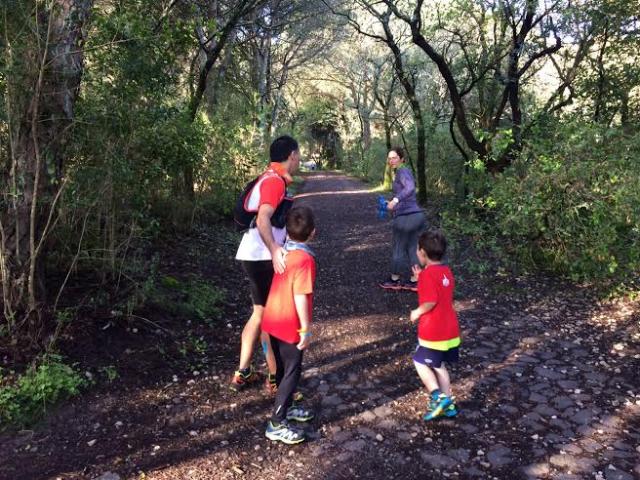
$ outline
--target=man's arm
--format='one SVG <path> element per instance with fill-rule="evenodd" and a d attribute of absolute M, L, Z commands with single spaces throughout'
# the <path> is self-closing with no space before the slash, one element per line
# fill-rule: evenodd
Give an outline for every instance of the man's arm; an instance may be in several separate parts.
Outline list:
<path fill-rule="evenodd" d="M 283 273 L 285 269 L 285 264 L 284 257 L 286 253 L 284 249 L 274 240 L 271 223 L 271 218 L 275 211 L 274 207 L 269 204 L 262 204 L 259 208 L 256 220 L 256 225 L 259 233 L 265 245 L 271 253 L 274 271 L 278 273 Z"/>
<path fill-rule="evenodd" d="M 308 301 L 308 294 L 294 294 L 294 300 L 296 310 L 300 323 L 300 341 L 297 346 L 298 349 L 303 350 L 310 344 L 310 323 Z"/>

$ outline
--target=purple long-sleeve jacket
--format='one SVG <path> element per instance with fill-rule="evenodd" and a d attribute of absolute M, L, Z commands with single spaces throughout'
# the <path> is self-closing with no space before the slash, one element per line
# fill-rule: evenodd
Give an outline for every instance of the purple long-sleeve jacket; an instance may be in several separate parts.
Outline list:
<path fill-rule="evenodd" d="M 416 191 L 414 179 L 410 171 L 407 167 L 402 166 L 396 169 L 395 178 L 392 185 L 393 195 L 400 201 L 393 210 L 394 216 L 400 216 L 422 211 L 416 200 Z"/>

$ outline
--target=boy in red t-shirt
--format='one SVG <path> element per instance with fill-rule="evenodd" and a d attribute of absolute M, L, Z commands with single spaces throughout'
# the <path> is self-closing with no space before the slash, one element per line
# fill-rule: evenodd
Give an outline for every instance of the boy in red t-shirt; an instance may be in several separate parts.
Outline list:
<path fill-rule="evenodd" d="M 413 272 L 418 278 L 418 296 L 419 306 L 410 313 L 411 323 L 419 320 L 418 329 L 418 346 L 413 357 L 414 364 L 421 379 L 430 394 L 428 410 L 422 419 L 429 421 L 441 416 L 454 417 L 458 413 L 452 397 L 449 374 L 443 363 L 450 363 L 458 361 L 460 340 L 459 325 L 453 305 L 453 296 L 455 284 L 453 275 L 448 266 L 441 264 L 446 251 L 447 243 L 442 231 L 431 230 L 422 234 L 418 241 L 417 255 L 421 265 L 425 267 L 413 266 Z"/>
<path fill-rule="evenodd" d="M 290 426 L 290 420 L 305 422 L 313 419 L 313 413 L 297 404 L 293 405 L 293 397 L 301 375 L 301 366 L 304 349 L 309 345 L 313 293 L 316 271 L 314 255 L 306 243 L 313 238 L 315 231 L 314 217 L 310 208 L 301 206 L 292 208 L 287 214 L 286 227 L 288 238 L 284 247 L 286 251 L 286 271 L 274 275 L 261 324 L 263 332 L 269 333 L 271 345 L 276 361 L 276 380 L 277 390 L 273 415 L 267 425 L 266 434 L 267 438 L 289 444 L 296 444 L 305 441 L 304 432 Z"/>

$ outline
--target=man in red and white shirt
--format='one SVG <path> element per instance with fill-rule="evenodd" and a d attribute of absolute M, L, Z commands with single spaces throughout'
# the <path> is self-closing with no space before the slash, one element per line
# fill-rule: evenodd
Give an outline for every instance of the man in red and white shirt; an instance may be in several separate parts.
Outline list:
<path fill-rule="evenodd" d="M 285 228 L 275 228 L 271 223 L 272 216 L 285 197 L 286 187 L 292 180 L 292 174 L 297 171 L 300 161 L 299 145 L 291 136 L 282 136 L 275 139 L 270 146 L 270 165 L 255 185 L 247 201 L 250 209 L 257 211 L 255 226 L 244 233 L 236 255 L 249 279 L 253 311 L 242 332 L 240 360 L 238 370 L 234 373 L 230 387 L 237 391 L 257 380 L 257 376 L 251 365 L 254 345 L 260 334 L 261 321 L 274 272 L 281 273 L 285 270 L 285 251 L 283 247 L 286 236 Z M 270 373 L 275 375 L 276 367 L 273 354 L 268 347 L 268 335 L 263 335 L 263 344 Z"/>

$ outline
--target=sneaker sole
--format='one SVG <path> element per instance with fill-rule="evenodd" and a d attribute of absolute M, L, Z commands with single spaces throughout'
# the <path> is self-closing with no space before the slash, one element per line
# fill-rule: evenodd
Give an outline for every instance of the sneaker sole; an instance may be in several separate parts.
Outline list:
<path fill-rule="evenodd" d="M 392 290 L 396 291 L 401 290 L 404 288 L 401 286 L 385 286 L 381 284 L 379 284 L 379 287 L 386 290 Z"/>
<path fill-rule="evenodd" d="M 285 418 L 289 421 L 306 422 L 312 421 L 315 417 L 315 415 L 311 415 L 310 417 L 302 417 L 288 416 Z"/>
<path fill-rule="evenodd" d="M 419 290 L 415 287 L 402 287 L 399 289 L 415 292 L 416 292 Z"/>
<path fill-rule="evenodd" d="M 303 437 L 298 440 L 289 440 L 279 437 L 278 435 L 267 432 L 266 431 L 265 436 L 270 440 L 275 441 L 279 441 L 285 444 L 289 445 L 293 445 L 301 443 L 305 441 L 305 438 Z"/>
<path fill-rule="evenodd" d="M 430 412 L 430 413 L 423 416 L 423 420 L 426 421 L 431 421 L 444 417 L 444 415 L 442 411 L 439 412 L 435 411 L 434 412 Z"/>

